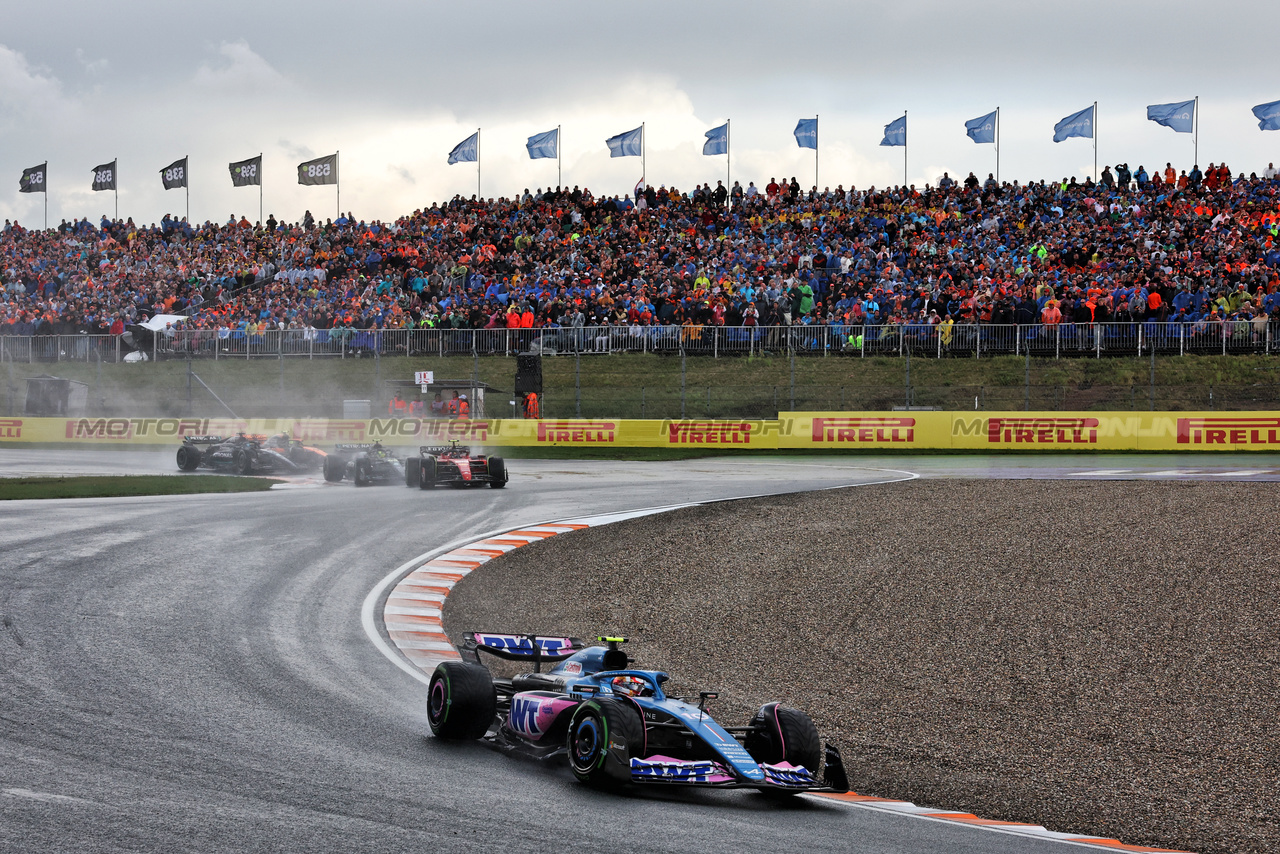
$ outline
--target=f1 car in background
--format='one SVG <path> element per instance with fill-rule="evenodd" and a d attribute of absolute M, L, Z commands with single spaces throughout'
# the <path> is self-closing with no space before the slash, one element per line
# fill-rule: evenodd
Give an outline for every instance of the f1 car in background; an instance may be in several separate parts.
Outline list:
<path fill-rule="evenodd" d="M 630 669 L 631 659 L 619 647 L 626 638 L 599 637 L 607 646 L 586 646 L 580 639 L 467 631 L 459 648 L 464 660 L 440 662 L 431 677 L 428 694 L 428 721 L 434 736 L 444 739 L 483 739 L 500 748 L 540 759 L 565 756 L 579 781 L 598 788 L 613 788 L 625 784 L 675 784 L 721 788 L 753 788 L 776 794 L 848 791 L 848 781 L 838 749 L 828 743 L 823 750 L 815 725 L 804 712 L 776 703 L 764 704 L 745 727 L 723 727 L 713 720 L 706 706 L 716 693 L 699 692 L 697 705 L 665 694 L 666 672 Z M 510 678 L 495 678 L 481 662 L 480 652 L 511 661 L 532 662 L 535 671 Z M 542 663 L 555 662 L 555 666 L 543 674 Z M 817 776 L 825 752 L 823 777 Z"/>
<path fill-rule="evenodd" d="M 487 485 L 494 489 L 505 488 L 509 478 L 503 458 L 481 454 L 472 456 L 470 446 L 460 446 L 456 440 L 449 446 L 424 446 L 419 449 L 419 456 L 405 460 L 405 482 L 408 487 L 416 486 L 424 490 L 443 485 L 459 488 Z"/>
<path fill-rule="evenodd" d="M 400 483 L 405 477 L 405 462 L 378 442 L 365 444 L 340 444 L 335 446 L 334 452 L 325 459 L 323 472 L 326 482 L 338 483 L 348 477 L 359 487 Z"/>
<path fill-rule="evenodd" d="M 323 465 L 328 456 L 323 450 L 308 446 L 283 434 L 269 436 L 240 434 L 231 437 L 215 436 L 187 436 L 177 451 L 176 461 L 180 470 L 189 472 L 204 468 L 244 475 L 273 474 L 298 474 L 315 471 Z"/>

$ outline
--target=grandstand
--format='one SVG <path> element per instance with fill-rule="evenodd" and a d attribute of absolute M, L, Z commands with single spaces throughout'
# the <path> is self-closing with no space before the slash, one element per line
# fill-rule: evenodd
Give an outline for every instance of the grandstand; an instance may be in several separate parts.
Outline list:
<path fill-rule="evenodd" d="M 40 335 L 86 335 L 72 357 L 120 359 L 125 328 L 158 314 L 183 316 L 142 346 L 194 356 L 509 353 L 523 350 L 748 353 L 777 351 L 922 356 L 1009 354 L 1104 356 L 1108 354 L 1274 352 L 1280 321 L 1280 184 L 1273 169 L 1246 176 L 1212 164 L 1206 171 L 1123 169 L 1121 182 L 1106 170 L 1100 183 L 1070 179 L 1030 184 L 941 180 L 939 187 L 802 190 L 795 181 L 734 188 L 727 198 L 702 185 L 690 193 L 650 186 L 635 198 L 597 197 L 578 188 L 490 200 L 455 198 L 389 222 L 363 222 L 350 214 L 331 221 L 206 223 L 198 227 L 172 217 L 145 228 L 127 220 L 68 223 L 40 232 L 6 221 L 0 237 L 0 332 L 8 358 L 26 361 L 39 355 Z"/>

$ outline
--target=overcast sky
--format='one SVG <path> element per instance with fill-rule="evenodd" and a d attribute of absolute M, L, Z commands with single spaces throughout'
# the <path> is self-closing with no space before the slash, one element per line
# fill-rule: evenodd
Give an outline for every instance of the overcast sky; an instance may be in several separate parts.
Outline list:
<path fill-rule="evenodd" d="M 814 152 L 797 148 L 792 133 L 798 118 L 820 115 L 820 185 L 901 183 L 904 149 L 878 146 L 884 124 L 909 110 L 908 180 L 921 185 L 941 176 L 995 171 L 994 146 L 971 143 L 962 122 L 1002 107 L 1001 178 L 1025 180 L 1090 174 L 1094 147 L 1084 138 L 1052 143 L 1054 122 L 1098 100 L 1098 163 L 1191 166 L 1192 139 L 1145 120 L 1146 105 L 1201 97 L 1200 160 L 1258 172 L 1280 157 L 1280 132 L 1260 132 L 1249 108 L 1279 98 L 1274 15 L 1258 2 L 976 2 L 921 0 L 868 4 L 817 0 L 644 2 L 405 2 L 35 3 L 0 2 L 0 216 L 40 226 L 43 199 L 16 191 L 22 168 L 49 161 L 49 222 L 113 212 L 113 194 L 90 192 L 91 168 L 118 157 L 120 214 L 145 223 L 184 209 L 183 192 L 162 190 L 158 170 L 183 155 L 190 155 L 192 219 L 225 221 L 232 212 L 258 218 L 257 188 L 232 189 L 226 164 L 263 152 L 265 212 L 294 221 L 308 208 L 322 218 L 336 212 L 333 187 L 298 187 L 295 166 L 304 159 L 341 150 L 342 208 L 365 218 L 387 218 L 476 189 L 476 164 L 445 165 L 450 148 L 482 127 L 482 193 L 490 197 L 556 183 L 556 161 L 527 159 L 526 137 L 562 125 L 563 182 L 610 194 L 627 192 L 641 176 L 640 158 L 609 158 L 604 138 L 647 122 L 649 182 L 681 187 L 726 178 L 726 158 L 700 155 L 704 131 L 732 118 L 732 178 L 746 184 L 795 175 L 806 188 L 814 182 Z"/>

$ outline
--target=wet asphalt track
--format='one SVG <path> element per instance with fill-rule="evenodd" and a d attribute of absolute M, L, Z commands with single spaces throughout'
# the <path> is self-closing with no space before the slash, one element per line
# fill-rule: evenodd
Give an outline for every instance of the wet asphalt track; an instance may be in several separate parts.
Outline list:
<path fill-rule="evenodd" d="M 641 463 L 513 462 L 510 489 L 423 493 L 394 487 L 359 490 L 347 485 L 256 494 L 5 503 L 0 518 L 0 851 L 294 851 L 615 850 L 938 852 L 1059 852 L 1067 845 L 868 811 L 806 797 L 781 806 L 750 792 L 645 792 L 624 798 L 593 793 L 576 784 L 567 770 L 507 758 L 476 745 L 447 745 L 426 736 L 422 686 L 383 658 L 360 627 L 364 596 L 392 568 L 431 548 L 482 531 L 610 510 L 900 478 L 876 465 L 954 476 L 992 476 L 989 464 L 976 474 L 947 458 L 808 460 Z M 0 474 L 172 470 L 171 453 L 114 454 L 0 450 Z M 1177 468 L 1166 458 L 1129 458 L 1157 472 Z M 1124 467 L 1092 461 L 1062 474 Z M 1222 471 L 1263 469 L 1262 459 Z M 1269 472 L 1280 472 L 1280 458 L 1269 457 Z M 923 460 L 945 460 L 936 472 Z"/>

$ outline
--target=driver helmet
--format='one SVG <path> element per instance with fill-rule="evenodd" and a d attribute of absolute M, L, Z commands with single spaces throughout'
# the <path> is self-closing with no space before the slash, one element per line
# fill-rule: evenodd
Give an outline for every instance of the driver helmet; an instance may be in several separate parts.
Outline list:
<path fill-rule="evenodd" d="M 611 688 L 614 693 L 629 696 L 641 696 L 647 692 L 648 685 L 646 681 L 640 677 L 628 675 L 614 677 L 611 681 Z"/>

